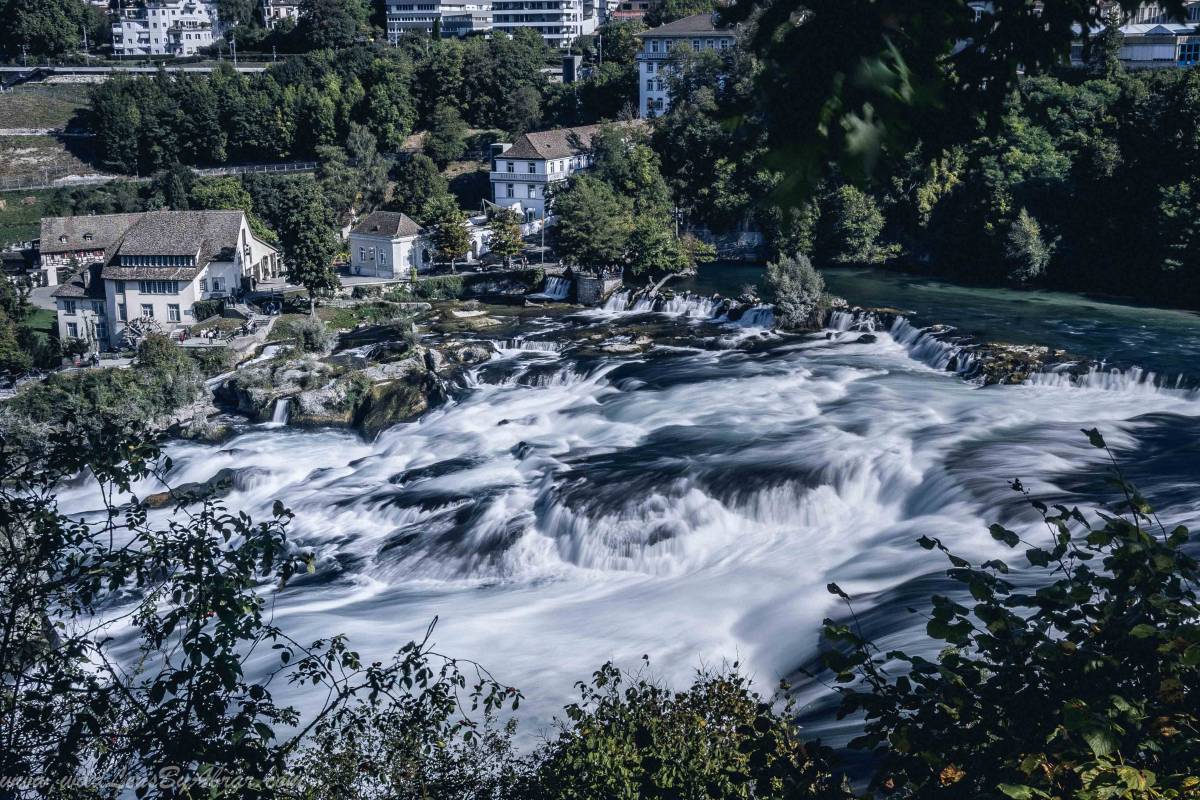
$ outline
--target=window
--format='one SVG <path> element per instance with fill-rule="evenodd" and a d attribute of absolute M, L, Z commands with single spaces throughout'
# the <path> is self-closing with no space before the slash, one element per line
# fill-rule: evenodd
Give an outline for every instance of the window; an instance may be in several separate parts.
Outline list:
<path fill-rule="evenodd" d="M 225 285 L 225 278 L 221 277 L 212 277 L 212 292 L 219 292 L 224 291 Z"/>
<path fill-rule="evenodd" d="M 124 280 L 117 280 L 115 283 L 115 289 L 116 293 L 124 293 L 126 290 L 126 285 Z"/>
<path fill-rule="evenodd" d="M 1179 48 L 1178 63 L 1186 65 L 1192 65 L 1200 62 L 1200 41 L 1189 41 L 1180 44 Z"/>
<path fill-rule="evenodd" d="M 527 184 L 527 198 L 536 198 L 536 184 Z"/>
<path fill-rule="evenodd" d="M 364 246 L 359 246 L 359 258 L 360 262 L 366 261 L 366 250 Z"/>
<path fill-rule="evenodd" d="M 510 184 L 506 184 L 506 195 L 509 199 L 515 197 L 514 190 L 514 184 L 508 183 Z"/>
<path fill-rule="evenodd" d="M 128 318 L 127 307 L 125 303 L 119 303 L 118 306 L 118 317 L 120 321 L 127 321 Z"/>
<path fill-rule="evenodd" d="M 730 43 L 728 39 L 720 39 L 720 49 L 724 50 L 729 48 Z"/>
<path fill-rule="evenodd" d="M 76 304 L 75 300 L 64 300 L 63 305 L 64 313 L 68 315 L 74 315 L 77 313 Z"/>
<path fill-rule="evenodd" d="M 514 162 L 508 161 L 506 165 L 508 173 L 513 173 L 515 170 Z"/>
<path fill-rule="evenodd" d="M 86 242 L 91 242 L 93 239 L 93 235 L 90 233 L 85 233 L 82 239 Z"/>
<path fill-rule="evenodd" d="M 375 260 L 376 252 L 376 248 L 372 246 L 369 250 L 369 260 Z"/>
<path fill-rule="evenodd" d="M 71 322 L 66 324 L 67 334 L 69 338 L 78 338 L 78 327 L 77 323 Z"/>
<path fill-rule="evenodd" d="M 105 315 L 105 310 L 104 301 L 94 300 L 91 303 L 91 308 L 93 312 L 97 315 Z"/>
<path fill-rule="evenodd" d="M 139 292 L 143 294 L 178 294 L 177 281 L 168 281 L 150 280 L 148 281 L 139 281 Z"/>
<path fill-rule="evenodd" d="M 387 265 L 387 260 L 386 252 L 382 247 L 379 251 L 378 261 L 380 265 Z"/>
<path fill-rule="evenodd" d="M 656 65 L 654 62 L 648 62 L 646 66 L 647 66 L 647 74 L 654 74 Z"/>
<path fill-rule="evenodd" d="M 199 289 L 201 293 L 207 292 L 207 279 L 202 277 L 199 281 Z"/>
<path fill-rule="evenodd" d="M 655 81 L 652 79 L 646 81 L 646 87 L 647 91 L 654 91 Z"/>
<path fill-rule="evenodd" d="M 141 316 L 148 318 L 154 318 L 154 309 L 152 304 L 141 304 Z"/>
<path fill-rule="evenodd" d="M 536 174 L 536 166 L 535 162 L 531 161 L 527 163 L 527 172 L 530 174 Z"/>
<path fill-rule="evenodd" d="M 180 313 L 180 306 L 177 304 L 168 304 L 167 309 L 168 321 L 173 322 L 179 322 L 181 318 Z"/>
<path fill-rule="evenodd" d="M 97 339 L 101 341 L 106 341 L 108 338 L 108 330 L 106 322 L 102 321 L 98 321 L 96 324 L 96 329 Z"/>
<path fill-rule="evenodd" d="M 659 53 L 659 40 L 650 40 L 650 53 Z"/>
<path fill-rule="evenodd" d="M 692 39 L 692 47 L 693 51 L 699 51 L 701 48 L 700 39 Z"/>

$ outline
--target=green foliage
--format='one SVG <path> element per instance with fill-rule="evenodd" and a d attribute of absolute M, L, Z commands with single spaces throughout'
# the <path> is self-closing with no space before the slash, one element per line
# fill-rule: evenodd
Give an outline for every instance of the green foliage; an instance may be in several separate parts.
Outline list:
<path fill-rule="evenodd" d="M 885 222 L 883 214 L 874 198 L 856 187 L 849 185 L 843 185 L 834 190 L 823 202 L 821 216 L 817 231 L 817 246 L 819 255 L 836 263 L 873 263 L 885 259 L 889 251 L 879 243 Z"/>
<path fill-rule="evenodd" d="M 315 292 L 334 288 L 339 284 L 332 264 L 334 256 L 340 248 L 334 229 L 331 213 L 318 186 L 312 180 L 288 182 L 284 188 L 282 221 L 279 228 L 288 280 L 305 288 L 311 297 Z"/>
<path fill-rule="evenodd" d="M 0 18 L 6 22 L 0 29 L 0 50 L 13 58 L 21 58 L 23 45 L 27 46 L 30 57 L 58 56 L 71 51 L 82 51 L 83 29 L 90 28 L 89 34 L 95 43 L 94 21 L 84 0 L 39 0 L 33 3 L 22 0 L 6 0 L 0 3 Z"/>
<path fill-rule="evenodd" d="M 353 44 L 366 24 L 369 12 L 362 0 L 300 0 L 300 19 L 296 32 L 310 49 L 336 49 L 349 47 Z"/>
<path fill-rule="evenodd" d="M 1043 273 L 1050 259 L 1051 249 L 1044 240 L 1040 227 L 1037 222 L 1025 209 L 1021 209 L 1016 219 L 1011 223 L 1005 245 L 1005 256 L 1010 266 L 1009 280 L 1021 284 L 1030 283 Z"/>
<path fill-rule="evenodd" d="M 652 4 L 645 17 L 646 24 L 650 27 L 655 27 L 696 14 L 716 11 L 718 5 L 712 0 L 662 0 L 662 2 Z"/>
<path fill-rule="evenodd" d="M 581 175 L 572 179 L 568 188 L 553 197 L 554 209 L 557 220 L 550 230 L 556 252 L 569 263 L 582 267 L 596 269 L 618 265 L 623 261 L 628 240 L 633 228 L 631 202 L 616 192 L 606 183 L 591 175 Z"/>
<path fill-rule="evenodd" d="M 462 157 L 466 148 L 466 127 L 460 115 L 452 106 L 440 106 L 434 113 L 430 125 L 430 130 L 424 144 L 424 151 L 437 165 L 444 168 L 448 163 Z"/>
<path fill-rule="evenodd" d="M 511 209 L 500 209 L 492 213 L 488 223 L 490 237 L 488 246 L 491 253 L 503 259 L 506 266 L 510 266 L 513 257 L 519 254 L 524 246 L 521 231 L 521 221 L 519 215 Z"/>
<path fill-rule="evenodd" d="M 300 351 L 324 354 L 330 350 L 335 340 L 334 336 L 323 321 L 315 317 L 310 316 L 297 321 L 290 326 L 290 333 L 295 339 Z"/>
<path fill-rule="evenodd" d="M 793 256 L 783 256 L 766 266 L 766 284 L 774 298 L 776 324 L 785 329 L 804 329 L 819 328 L 822 321 L 816 316 L 823 304 L 825 286 L 823 277 L 812 265 L 807 256 L 799 253 Z"/>
<path fill-rule="evenodd" d="M 436 200 L 427 213 L 433 230 L 430 238 L 433 243 L 439 259 L 450 262 L 452 269 L 455 261 L 467 254 L 471 244 L 466 215 L 459 209 L 455 199 L 447 196 Z"/>
<path fill-rule="evenodd" d="M 954 597 L 934 596 L 926 628 L 931 640 L 944 644 L 935 661 L 899 652 L 883 653 L 861 637 L 854 625 L 826 620 L 825 639 L 834 646 L 825 659 L 841 685 L 841 715 L 865 715 L 865 732 L 851 745 L 877 753 L 871 787 L 907 797 L 940 796 L 1034 798 L 1165 798 L 1194 796 L 1200 741 L 1193 733 L 1200 722 L 1195 695 L 1200 682 L 1200 570 L 1185 548 L 1190 538 L 1187 528 L 1163 529 L 1143 497 L 1115 473 L 1115 483 L 1124 499 L 1110 512 L 1091 519 L 1078 509 L 1029 501 L 1046 527 L 1039 539 L 992 524 L 991 536 L 1013 550 L 1025 564 L 1018 579 L 1015 566 L 996 559 L 977 565 L 955 555 L 937 538 L 921 537 L 922 548 L 943 551 L 952 564 L 946 574 L 959 588 Z M 1085 431 L 1094 447 L 1106 448 L 1100 433 Z M 1019 480 L 1012 488 L 1028 496 Z M 835 584 L 829 590 L 849 600 Z"/>
<path fill-rule="evenodd" d="M 447 182 L 431 159 L 423 154 L 417 154 L 400 162 L 394 171 L 395 189 L 389 207 L 407 214 L 415 220 L 426 225 L 431 221 L 428 212 L 434 209 L 449 193 Z"/>
<path fill-rule="evenodd" d="M 791 720 L 793 708 L 789 702 L 779 708 L 753 690 L 748 679 L 734 671 L 702 671 L 689 689 L 677 693 L 642 676 L 625 674 L 610 663 L 595 671 L 590 682 L 576 683 L 581 698 L 565 708 L 566 719 L 554 738 L 537 754 L 537 762 L 527 796 L 536 799 L 597 800 L 604 798 L 843 798 L 851 796 L 831 777 L 822 749 L 802 744 Z"/>

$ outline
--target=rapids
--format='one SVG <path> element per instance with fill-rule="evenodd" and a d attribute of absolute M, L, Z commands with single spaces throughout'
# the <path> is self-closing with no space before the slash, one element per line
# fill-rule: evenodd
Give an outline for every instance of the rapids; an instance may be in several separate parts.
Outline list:
<path fill-rule="evenodd" d="M 804 337 L 768 332 L 769 312 L 732 322 L 709 319 L 712 309 L 680 300 L 656 313 L 628 305 L 629 297 L 594 312 L 540 321 L 531 337 L 498 342 L 493 360 L 474 370 L 444 406 L 367 442 L 350 432 L 252 424 L 224 444 L 173 443 L 171 482 L 203 481 L 227 466 L 239 472 L 226 506 L 266 517 L 277 498 L 295 511 L 294 540 L 317 553 L 318 571 L 290 586 L 275 602 L 276 621 L 300 641 L 344 632 L 368 660 L 382 658 L 423 631 L 435 615 L 438 650 L 479 661 L 527 695 L 521 711 L 524 734 L 536 734 L 573 695 L 572 686 L 608 658 L 633 666 L 644 652 L 658 675 L 682 683 L 700 665 L 740 660 L 766 692 L 813 657 L 821 618 L 841 611 L 824 587 L 832 580 L 856 597 L 869 631 L 890 646 L 922 646 L 922 621 L 904 611 L 938 589 L 945 561 L 914 544 L 920 535 L 937 536 L 966 558 L 1009 554 L 986 534 L 988 522 L 1030 527 L 1034 521 L 1007 483 L 1018 476 L 1039 498 L 1056 502 L 1087 502 L 1105 493 L 1103 453 L 1089 447 L 1079 428 L 1098 426 L 1158 507 L 1164 524 L 1199 524 L 1200 403 L 1192 392 L 1102 379 L 1078 387 L 1046 375 L 1030 385 L 981 388 L 939 369 L 940 354 L 920 352 L 907 329 L 878 330 L 872 342 L 851 329 Z M 655 347 L 640 355 L 584 355 L 555 331 L 611 328 L 637 319 L 677 329 L 696 346 Z M 799 684 L 809 731 L 842 741 L 848 730 L 825 713 L 822 686 Z M 79 486 L 63 491 L 63 508 L 95 508 L 92 490 Z"/>

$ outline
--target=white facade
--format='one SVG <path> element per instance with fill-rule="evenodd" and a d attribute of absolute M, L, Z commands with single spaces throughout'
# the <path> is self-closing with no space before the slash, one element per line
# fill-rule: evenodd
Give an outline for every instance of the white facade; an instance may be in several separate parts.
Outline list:
<path fill-rule="evenodd" d="M 262 7 L 264 26 L 270 30 L 274 30 L 279 24 L 288 19 L 298 22 L 299 14 L 299 4 L 293 0 L 263 0 Z"/>
<path fill-rule="evenodd" d="M 100 349 L 119 346 L 127 322 L 137 319 L 152 321 L 152 326 L 167 334 L 196 323 L 193 307 L 197 301 L 235 297 L 256 281 L 278 276 L 280 269 L 278 251 L 255 237 L 243 212 L 218 211 L 214 212 L 153 212 L 138 216 L 121 235 L 121 240 L 102 256 L 108 260 L 87 264 L 54 292 L 60 337 L 82 339 Z M 169 235 L 161 256 L 149 252 L 143 235 L 136 253 L 122 252 L 127 242 L 153 225 L 159 236 L 178 227 L 178 235 Z M 201 240 L 192 255 L 180 255 L 176 242 L 190 241 Z M 196 231 L 202 227 L 206 230 L 197 237 Z"/>
<path fill-rule="evenodd" d="M 471 33 L 492 30 L 492 4 L 487 0 L 477 0 L 470 2 L 463 0 L 448 0 L 444 2 L 419 2 L 415 0 L 386 0 L 387 34 L 390 43 L 396 44 L 403 34 L 413 32 L 431 36 L 437 26 L 443 37 L 465 36 Z"/>
<path fill-rule="evenodd" d="M 408 277 L 413 269 L 420 271 L 427 269 L 433 265 L 434 247 L 423 235 L 393 236 L 358 233 L 352 231 L 349 237 L 350 257 L 350 270 L 353 275 L 389 279 Z"/>
<path fill-rule="evenodd" d="M 726 51 L 736 45 L 736 33 L 732 30 L 716 28 L 711 14 L 698 14 L 638 34 L 642 46 L 637 56 L 639 88 L 639 116 L 646 118 L 663 115 L 670 109 L 669 78 L 674 66 L 671 60 L 672 55 L 680 51 L 699 52 L 707 50 Z"/>
<path fill-rule="evenodd" d="M 492 0 L 492 25 L 497 32 L 509 32 L 521 28 L 528 28 L 538 32 L 550 47 L 558 49 L 568 49 L 579 36 L 593 34 L 598 26 L 598 16 L 594 0 Z"/>
<path fill-rule="evenodd" d="M 527 223 L 542 219 L 547 211 L 546 199 L 553 185 L 567 180 L 571 175 L 592 165 L 591 153 L 583 153 L 551 159 L 537 158 L 509 158 L 502 152 L 494 158 L 490 178 L 493 188 L 493 202 L 500 207 L 517 209 Z"/>
<path fill-rule="evenodd" d="M 167 56 L 178 57 L 195 55 L 198 49 L 211 46 L 222 33 L 216 3 L 209 0 L 149 0 L 143 8 L 136 7 L 123 9 L 112 26 L 113 52 L 115 56 Z"/>

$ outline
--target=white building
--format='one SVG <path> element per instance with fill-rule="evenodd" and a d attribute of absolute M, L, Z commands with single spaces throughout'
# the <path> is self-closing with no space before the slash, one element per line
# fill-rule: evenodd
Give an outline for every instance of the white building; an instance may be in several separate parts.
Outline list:
<path fill-rule="evenodd" d="M 255 282 L 278 276 L 280 268 L 279 252 L 253 235 L 243 211 L 157 211 L 148 213 L 66 218 L 47 218 L 42 221 L 43 236 L 61 231 L 69 240 L 58 244 L 96 243 L 99 237 L 90 230 L 103 231 L 110 243 L 101 251 L 74 250 L 76 270 L 55 292 L 60 338 L 81 338 L 100 349 L 117 346 L 127 322 L 137 318 L 167 333 L 195 323 L 193 305 L 198 301 L 233 297 L 254 286 Z M 81 261 L 79 256 L 89 251 L 91 255 Z"/>
<path fill-rule="evenodd" d="M 194 55 L 198 49 L 211 46 L 222 33 L 216 3 L 211 0 L 147 0 L 145 7 L 122 8 L 112 25 L 113 52 L 115 56 L 165 56 L 180 57 Z"/>
<path fill-rule="evenodd" d="M 1131 23 L 1120 26 L 1120 31 L 1123 37 L 1119 58 L 1124 66 L 1131 69 L 1174 67 L 1188 67 L 1200 64 L 1200 25 L 1195 22 L 1165 22 L 1161 23 Z M 1081 66 L 1086 62 L 1084 47 L 1081 39 L 1072 45 L 1071 60 L 1074 65 Z M 1098 27 L 1090 31 L 1093 41 L 1104 32 Z M 1189 17 L 1193 11 L 1200 11 L 1200 5 L 1188 7 Z"/>
<path fill-rule="evenodd" d="M 639 115 L 644 118 L 665 114 L 670 106 L 668 79 L 672 69 L 671 56 L 681 49 L 692 52 L 707 50 L 728 50 L 736 45 L 737 34 L 734 29 L 719 27 L 714 14 L 704 13 L 690 16 L 637 34 L 643 45 L 637 56 L 639 85 Z"/>
<path fill-rule="evenodd" d="M 433 247 L 424 236 L 421 226 L 403 213 L 395 212 L 375 211 L 364 218 L 349 234 L 350 270 L 353 275 L 375 277 L 387 279 L 407 277 L 414 270 L 428 269 L 433 263 Z"/>
<path fill-rule="evenodd" d="M 395 45 L 404 34 L 413 32 L 429 36 L 437 28 L 443 37 L 462 36 L 492 29 L 492 7 L 489 0 L 446 0 L 442 2 L 417 2 L 413 0 L 386 0 L 387 32 L 389 42 Z"/>
<path fill-rule="evenodd" d="M 602 126 L 591 125 L 523 134 L 514 144 L 500 143 L 494 145 L 490 177 L 493 201 L 496 205 L 517 210 L 527 222 L 542 219 L 546 213 L 546 198 L 548 188 L 567 179 L 573 174 L 592 165 L 592 138 Z"/>
<path fill-rule="evenodd" d="M 262 0 L 262 11 L 264 26 L 272 31 L 285 20 L 299 21 L 299 3 L 295 0 Z"/>
<path fill-rule="evenodd" d="M 521 28 L 529 28 L 540 34 L 551 48 L 568 49 L 578 37 L 594 33 L 598 25 L 598 16 L 594 0 L 492 0 L 492 18 L 494 31 L 509 32 Z"/>

